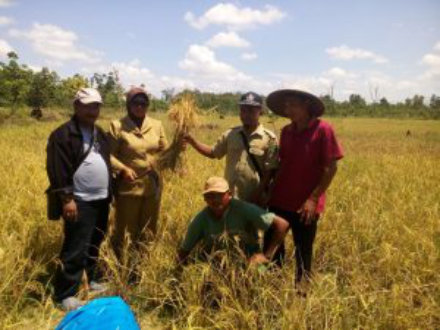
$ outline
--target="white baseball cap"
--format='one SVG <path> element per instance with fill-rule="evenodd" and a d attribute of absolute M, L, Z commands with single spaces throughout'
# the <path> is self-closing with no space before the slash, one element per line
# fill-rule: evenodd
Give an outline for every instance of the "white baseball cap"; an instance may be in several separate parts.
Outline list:
<path fill-rule="evenodd" d="M 74 104 L 77 100 L 83 104 L 98 103 L 102 104 L 103 103 L 102 98 L 100 94 L 97 89 L 91 88 L 80 88 L 75 95 L 74 100 Z"/>
<path fill-rule="evenodd" d="M 221 177 L 214 176 L 209 178 L 208 178 L 205 184 L 203 194 L 212 193 L 210 192 L 223 193 L 229 191 L 229 187 L 228 183 L 225 179 Z"/>

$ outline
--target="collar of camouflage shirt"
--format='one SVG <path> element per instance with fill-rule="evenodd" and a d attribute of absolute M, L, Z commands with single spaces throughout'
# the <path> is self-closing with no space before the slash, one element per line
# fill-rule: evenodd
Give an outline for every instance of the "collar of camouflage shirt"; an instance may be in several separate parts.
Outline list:
<path fill-rule="evenodd" d="M 258 124 L 260 125 L 250 134 L 249 135 L 249 136 L 256 135 L 260 135 L 261 137 L 264 136 L 264 128 L 262 124 Z M 241 130 L 246 133 L 244 130 L 244 128 L 242 125 Z"/>

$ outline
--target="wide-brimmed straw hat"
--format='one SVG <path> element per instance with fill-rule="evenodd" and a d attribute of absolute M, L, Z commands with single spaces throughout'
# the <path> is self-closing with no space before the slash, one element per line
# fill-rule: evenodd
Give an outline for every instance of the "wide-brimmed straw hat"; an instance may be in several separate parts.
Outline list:
<path fill-rule="evenodd" d="M 266 99 L 266 103 L 268 108 L 273 112 L 281 116 L 286 117 L 285 110 L 285 102 L 287 97 L 297 97 L 302 100 L 308 100 L 310 103 L 308 109 L 311 115 L 317 117 L 321 116 L 325 112 L 325 107 L 322 101 L 316 96 L 310 93 L 304 91 L 291 89 L 282 89 L 270 93 Z"/>

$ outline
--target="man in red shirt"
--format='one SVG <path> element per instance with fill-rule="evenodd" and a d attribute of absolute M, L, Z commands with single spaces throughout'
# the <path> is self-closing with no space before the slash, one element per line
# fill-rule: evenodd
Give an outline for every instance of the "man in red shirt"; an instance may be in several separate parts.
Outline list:
<path fill-rule="evenodd" d="M 331 125 L 319 118 L 324 112 L 324 105 L 320 99 L 309 93 L 297 90 L 286 89 L 273 92 L 267 98 L 267 106 L 275 113 L 290 119 L 291 123 L 283 128 L 281 133 L 279 155 L 279 165 L 274 178 L 272 193 L 268 205 L 270 210 L 288 221 L 292 229 L 295 247 L 296 269 L 296 283 L 300 282 L 302 278 L 309 278 L 311 269 L 312 253 L 312 248 L 316 233 L 318 219 L 324 209 L 325 199 L 325 192 L 329 186 L 337 170 L 337 161 L 343 157 L 342 151 L 337 141 Z M 274 258 L 280 265 L 285 253 L 283 244 Z M 265 244 L 272 234 L 268 232 L 265 236 Z"/>

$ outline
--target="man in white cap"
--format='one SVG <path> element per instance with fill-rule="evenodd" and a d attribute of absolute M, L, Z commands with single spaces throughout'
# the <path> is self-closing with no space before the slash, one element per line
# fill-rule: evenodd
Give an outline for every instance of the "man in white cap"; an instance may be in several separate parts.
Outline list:
<path fill-rule="evenodd" d="M 289 227 L 287 221 L 273 213 L 268 212 L 253 204 L 237 199 L 233 198 L 229 188 L 228 182 L 223 177 L 211 177 L 206 181 L 203 195 L 207 206 L 195 216 L 189 225 L 186 235 L 178 252 L 178 258 L 179 262 L 184 262 L 198 242 L 202 240 L 204 252 L 209 253 L 214 250 L 222 249 L 228 246 L 225 242 L 238 236 L 240 244 L 239 246 L 248 258 L 250 263 L 256 264 L 267 263 L 272 257 L 278 247 L 283 240 Z M 270 227 L 272 234 L 264 254 L 261 251 L 258 242 L 257 230 L 267 231 Z"/>
<path fill-rule="evenodd" d="M 94 124 L 99 116 L 102 100 L 98 91 L 92 88 L 81 88 L 76 94 L 73 102 L 74 114 L 71 119 L 52 132 L 49 138 L 47 148 L 47 170 L 50 186 L 47 192 L 49 196 L 48 216 L 50 220 L 64 219 L 64 240 L 60 256 L 61 264 L 57 271 L 55 278 L 55 300 L 60 303 L 65 310 L 77 309 L 82 304 L 75 296 L 78 290 L 84 271 L 86 272 L 90 289 L 94 291 L 104 291 L 104 286 L 99 282 L 101 277 L 97 268 L 97 260 L 99 253 L 99 247 L 107 230 L 107 224 L 111 191 L 110 153 L 106 133 Z"/>

